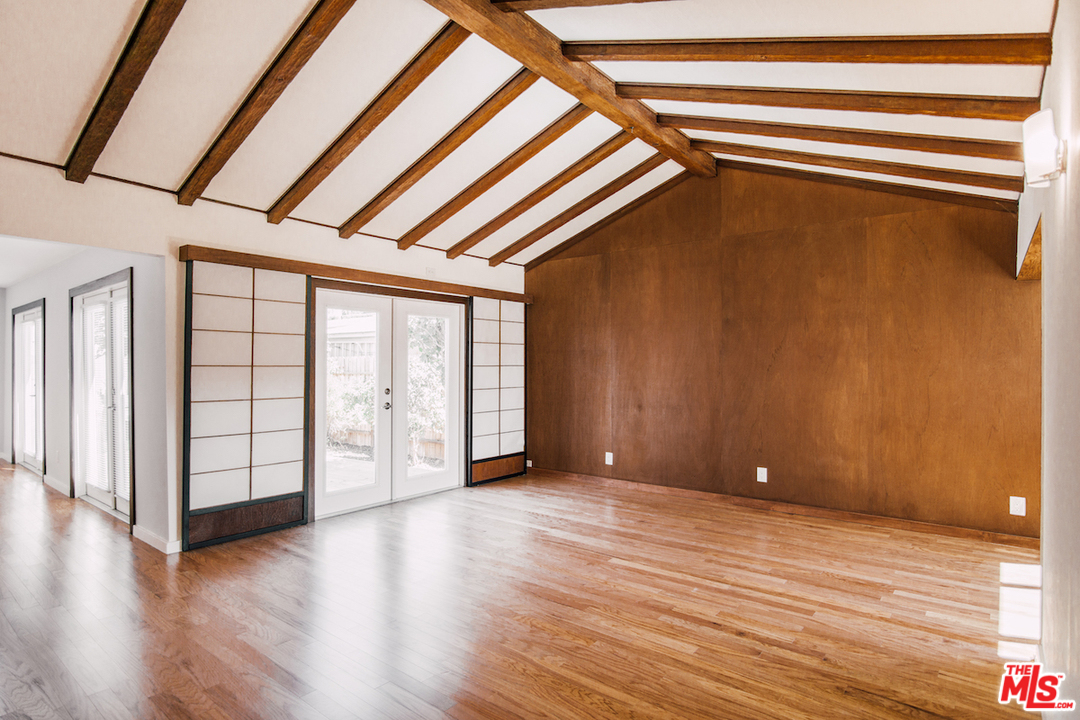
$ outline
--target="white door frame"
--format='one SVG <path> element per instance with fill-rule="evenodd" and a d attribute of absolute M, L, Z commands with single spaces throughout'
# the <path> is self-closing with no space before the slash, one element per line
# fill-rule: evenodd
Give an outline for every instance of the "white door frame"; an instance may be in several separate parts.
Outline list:
<path fill-rule="evenodd" d="M 12 461 L 19 464 L 45 477 L 45 300 L 41 299 L 12 309 Z M 23 450 L 26 427 L 26 408 L 23 403 L 23 380 L 26 376 L 24 358 L 20 358 L 23 348 L 22 333 L 25 323 L 34 323 L 35 347 L 35 406 L 34 410 L 35 455 L 27 456 Z"/>
<path fill-rule="evenodd" d="M 311 480 L 308 488 L 313 509 L 308 519 L 321 519 L 405 499 L 464 486 L 467 480 L 466 453 L 466 408 L 465 347 L 466 305 L 464 299 L 335 281 L 312 279 L 313 326 L 310 330 L 313 346 L 311 376 L 312 437 Z M 331 508 L 326 507 L 327 499 L 323 489 L 325 466 L 325 398 L 326 332 L 326 298 L 342 298 L 351 295 L 389 302 L 390 336 L 379 348 L 380 365 L 395 368 L 388 382 L 385 376 L 379 379 L 376 413 L 389 415 L 389 432 L 384 433 L 391 447 L 383 452 L 399 461 L 390 464 L 389 485 L 383 492 L 385 496 L 374 493 L 357 506 L 334 502 Z M 407 314 L 421 309 L 434 315 L 452 318 L 449 348 L 450 371 L 457 381 L 457 391 L 448 403 L 447 416 L 457 420 L 456 443 L 447 436 L 448 470 L 401 482 L 405 467 L 404 454 L 397 451 L 407 440 L 407 383 L 403 381 L 401 367 L 407 367 L 407 338 L 400 340 L 407 325 Z M 452 485 L 445 483 L 450 473 L 457 473 Z M 383 393 L 387 387 L 392 389 L 388 398 Z"/>

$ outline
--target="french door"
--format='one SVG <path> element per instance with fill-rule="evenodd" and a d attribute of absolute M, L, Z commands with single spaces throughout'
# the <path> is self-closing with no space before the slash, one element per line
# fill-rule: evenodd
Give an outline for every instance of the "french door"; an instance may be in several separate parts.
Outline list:
<path fill-rule="evenodd" d="M 131 449 L 132 420 L 129 297 L 127 281 L 77 295 L 73 299 L 73 357 L 75 453 L 75 496 L 84 496 L 125 517 L 130 517 L 132 484 Z"/>
<path fill-rule="evenodd" d="M 44 304 L 40 301 L 14 313 L 13 352 L 14 368 L 13 387 L 14 441 L 14 457 L 15 461 L 39 473 L 44 473 Z"/>
<path fill-rule="evenodd" d="M 461 360 L 463 305 L 372 295 L 319 288 L 316 293 L 315 354 L 315 411 L 314 504 L 317 518 L 460 486 L 463 478 L 463 364 Z"/>

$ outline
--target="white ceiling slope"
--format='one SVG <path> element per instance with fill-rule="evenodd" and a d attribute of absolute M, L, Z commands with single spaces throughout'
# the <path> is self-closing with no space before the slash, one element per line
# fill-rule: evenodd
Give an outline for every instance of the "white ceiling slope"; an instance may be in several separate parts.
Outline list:
<path fill-rule="evenodd" d="M 393 198 L 360 229 L 360 233 L 459 254 L 468 238 L 466 254 L 498 261 L 523 237 L 533 240 L 506 260 L 521 265 L 535 261 L 685 172 L 670 159 L 615 192 L 606 189 L 658 152 L 641 140 L 632 141 L 567 182 L 562 175 L 619 132 L 619 125 L 594 112 L 491 183 L 484 177 L 578 104 L 576 98 L 542 78 L 463 140 L 454 131 L 522 68 L 519 63 L 475 34 L 466 39 L 294 205 L 289 218 L 339 228 L 389 188 Z M 95 164 L 93 172 L 177 193 L 310 14 L 344 0 L 187 0 Z M 266 213 L 443 31 L 449 19 L 423 0 L 356 0 L 205 188 L 200 196 Z M 564 41 L 595 41 L 1049 33 L 1055 0 L 913 0 L 896 4 L 861 0 L 759 0 L 753 4 L 713 0 L 672 0 L 529 11 L 526 16 Z M 0 153 L 61 166 L 65 165 L 144 10 L 146 0 L 42 1 L 0 7 Z M 1033 98 L 1041 94 L 1042 66 L 854 63 L 605 61 L 592 64 L 617 82 L 840 91 Z M 869 161 L 884 169 L 906 166 L 1001 176 L 1014 185 L 1023 168 L 1016 160 L 879 146 L 687 127 L 676 117 L 689 139 L 745 146 L 737 155 L 709 148 L 721 160 L 781 167 L 990 199 L 1015 201 L 1016 189 L 952 182 L 797 162 L 800 153 L 846 159 L 848 165 Z M 644 106 L 659 114 L 996 141 L 1019 142 L 1019 120 L 645 99 Z M 455 140 L 442 161 L 396 186 L 408 171 L 447 138 Z M 444 207 L 479 181 L 486 189 L 450 213 Z M 561 186 L 540 201 L 529 197 L 552 182 Z M 421 238 L 409 233 L 439 212 Z M 583 204 L 598 192 L 608 198 Z"/>

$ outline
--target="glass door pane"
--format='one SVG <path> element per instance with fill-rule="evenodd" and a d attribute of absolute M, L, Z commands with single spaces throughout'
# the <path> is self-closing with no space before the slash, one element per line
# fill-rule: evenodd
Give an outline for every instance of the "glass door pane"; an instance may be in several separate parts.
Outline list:
<path fill-rule="evenodd" d="M 407 322 L 408 342 L 408 378 L 408 443 L 406 459 L 409 477 L 446 469 L 446 426 L 449 389 L 448 366 L 448 350 L 449 318 L 410 315 Z"/>
<path fill-rule="evenodd" d="M 16 314 L 13 335 L 14 385 L 14 404 L 13 408 L 15 461 L 40 473 L 44 467 L 44 316 L 42 308 L 37 308 Z"/>
<path fill-rule="evenodd" d="M 391 304 L 390 299 L 319 289 L 316 296 L 315 360 L 316 402 L 315 512 L 317 518 L 342 513 L 390 500 L 390 383 L 392 369 L 390 359 Z"/>
<path fill-rule="evenodd" d="M 394 355 L 395 407 L 399 410 L 394 417 L 395 431 L 394 498 L 398 499 L 460 486 L 462 477 L 462 440 L 460 416 L 463 405 L 460 351 L 461 347 L 462 305 L 406 299 L 394 299 Z"/>

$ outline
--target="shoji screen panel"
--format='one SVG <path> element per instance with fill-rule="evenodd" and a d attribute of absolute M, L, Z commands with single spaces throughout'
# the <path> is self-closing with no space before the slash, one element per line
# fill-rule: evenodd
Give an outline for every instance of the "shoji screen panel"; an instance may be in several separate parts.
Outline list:
<path fill-rule="evenodd" d="M 189 265 L 189 314 L 187 436 L 185 459 L 185 542 L 189 547 L 303 521 L 304 462 L 304 418 L 306 315 L 306 276 L 193 261 Z"/>
<path fill-rule="evenodd" d="M 480 298 L 473 298 L 472 354 L 473 371 L 472 436 L 472 482 L 477 483 L 516 475 L 525 472 L 525 369 L 524 365 L 525 307 L 523 303 Z"/>

